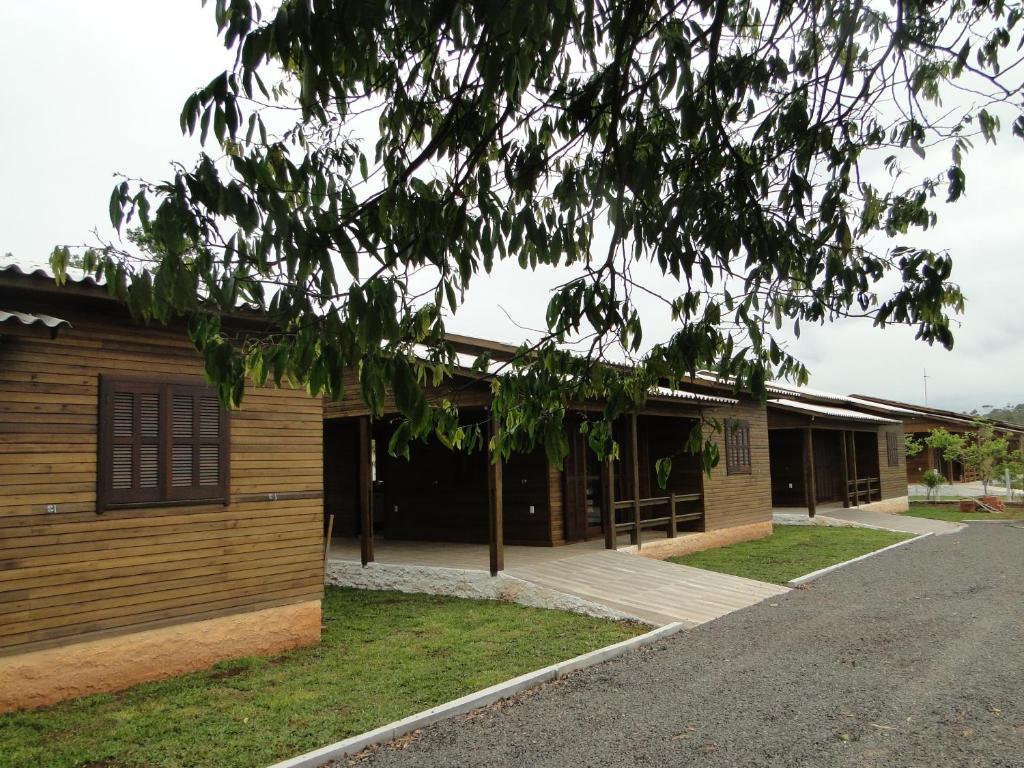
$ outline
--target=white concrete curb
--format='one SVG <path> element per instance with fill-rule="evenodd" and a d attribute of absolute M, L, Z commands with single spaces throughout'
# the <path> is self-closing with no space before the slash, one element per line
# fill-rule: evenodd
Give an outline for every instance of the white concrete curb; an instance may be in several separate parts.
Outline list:
<path fill-rule="evenodd" d="M 932 532 L 928 532 L 865 554 L 812 572 L 789 581 L 787 585 L 791 587 L 795 587 L 810 581 L 828 573 L 893 549 L 911 544 L 934 535 L 936 535 Z"/>
<path fill-rule="evenodd" d="M 269 768 L 320 768 L 324 763 L 356 754 L 371 746 L 391 741 L 434 723 L 483 707 L 537 685 L 564 677 L 574 672 L 606 661 L 630 651 L 656 642 L 678 632 L 686 627 L 682 622 L 674 622 L 633 638 L 528 673 L 369 731 L 293 758 L 276 763 Z"/>

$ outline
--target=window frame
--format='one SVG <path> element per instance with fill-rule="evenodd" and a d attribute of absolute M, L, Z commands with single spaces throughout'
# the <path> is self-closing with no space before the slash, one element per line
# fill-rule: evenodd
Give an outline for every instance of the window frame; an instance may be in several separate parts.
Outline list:
<path fill-rule="evenodd" d="M 186 394 L 193 398 L 193 409 L 199 408 L 197 396 L 204 394 L 217 397 L 217 393 L 200 377 L 147 377 L 100 374 L 97 422 L 97 468 L 96 513 L 109 510 L 198 505 L 230 504 L 231 426 L 230 412 L 218 401 L 219 426 L 218 453 L 219 483 L 215 486 L 174 487 L 171 482 L 172 454 L 175 442 L 190 442 L 196 447 L 202 440 L 194 431 L 192 440 L 174 440 L 171 428 L 171 412 L 175 395 Z M 138 448 L 145 440 L 139 433 L 140 394 L 154 394 L 158 395 L 157 466 L 158 486 L 153 489 L 113 489 L 114 446 L 129 444 L 133 446 L 133 481 L 138 475 Z M 136 396 L 133 406 L 133 423 L 137 425 L 131 438 L 117 438 L 114 434 L 114 395 L 119 392 L 129 392 Z M 193 453 L 193 478 L 199 476 L 198 455 Z M 197 418 L 193 415 L 193 430 L 198 429 Z"/>
<path fill-rule="evenodd" d="M 886 431 L 886 439 L 887 459 L 889 467 L 896 467 L 900 466 L 899 457 L 899 433 L 895 431 Z"/>
<path fill-rule="evenodd" d="M 724 444 L 727 475 L 752 475 L 752 453 L 750 441 L 750 421 L 731 418 L 725 420 L 725 431 Z"/>

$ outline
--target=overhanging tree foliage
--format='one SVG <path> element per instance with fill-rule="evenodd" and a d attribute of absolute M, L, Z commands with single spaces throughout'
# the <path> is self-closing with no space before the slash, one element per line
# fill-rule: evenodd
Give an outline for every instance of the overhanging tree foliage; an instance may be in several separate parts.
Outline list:
<path fill-rule="evenodd" d="M 393 448 L 435 431 L 453 445 L 479 444 L 479 432 L 460 428 L 453 408 L 428 408 L 422 386 L 452 371 L 443 329 L 479 276 L 500 260 L 561 267 L 567 277 L 547 302 L 546 331 L 496 380 L 494 413 L 504 426 L 494 447 L 505 453 L 542 443 L 556 459 L 567 450 L 560 423 L 568 402 L 606 399 L 608 420 L 642 402 L 651 386 L 709 367 L 759 394 L 770 375 L 806 379 L 806 370 L 779 345 L 777 331 L 852 315 L 916 327 L 920 340 L 952 346 L 949 314 L 963 308 L 949 255 L 917 247 L 908 236 L 935 223 L 934 202 L 960 198 L 967 184 L 960 160 L 976 134 L 994 141 L 1002 113 L 1020 109 L 1020 2 L 945 0 L 758 2 L 630 0 L 365 1 L 293 0 L 263 11 L 252 0 L 216 0 L 215 22 L 236 63 L 186 100 L 180 126 L 206 147 L 193 168 L 178 167 L 167 182 L 125 181 L 114 190 L 109 209 L 114 226 L 139 225 L 156 258 L 147 259 L 119 244 L 87 252 L 85 258 L 145 319 L 191 314 L 193 336 L 227 399 L 239 399 L 244 375 L 304 381 L 313 392 L 340 396 L 343 371 L 357 372 L 363 398 L 376 410 L 391 387 L 408 422 Z M 282 330 L 269 338 L 235 340 L 223 335 L 215 313 L 244 300 L 272 313 Z M 647 343 L 638 295 L 656 296 L 675 324 L 672 337 Z M 600 454 L 614 449 L 606 423 L 593 425 L 589 438 Z M 565 354 L 562 342 L 583 341 L 582 354 Z M 625 370 L 600 364 L 625 357 L 636 365 Z M 69 251 L 57 249 L 53 265 L 63 267 Z M 945 158 L 940 169 L 921 162 L 926 156 Z M 897 243 L 871 250 L 884 234 Z M 1012 131 L 1024 135 L 1024 118 L 1017 117 Z"/>

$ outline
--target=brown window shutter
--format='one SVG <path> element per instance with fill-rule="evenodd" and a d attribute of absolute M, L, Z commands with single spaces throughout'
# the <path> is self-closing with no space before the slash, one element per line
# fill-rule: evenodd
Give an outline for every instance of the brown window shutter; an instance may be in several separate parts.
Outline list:
<path fill-rule="evenodd" d="M 221 482 L 222 440 L 221 407 L 216 397 L 202 395 L 199 399 L 198 420 L 199 452 L 198 457 L 198 484 L 203 487 L 219 487 Z"/>
<path fill-rule="evenodd" d="M 750 437 L 750 426 L 748 421 L 727 420 L 725 424 L 725 443 L 726 465 L 727 474 L 752 474 L 752 467 Z"/>
<path fill-rule="evenodd" d="M 196 502 L 228 502 L 229 455 L 227 414 L 210 388 L 203 385 L 173 384 L 101 377 L 99 418 L 99 466 L 97 496 L 98 512 L 108 508 Z"/>
<path fill-rule="evenodd" d="M 207 386 L 171 385 L 170 390 L 171 454 L 170 481 L 172 496 L 183 499 L 222 500 L 226 498 L 227 457 L 225 412 L 216 396 Z"/>
<path fill-rule="evenodd" d="M 888 466 L 899 466 L 899 432 L 886 432 Z"/>
<path fill-rule="evenodd" d="M 160 501 L 161 496 L 159 479 L 160 423 L 159 412 L 160 386 L 150 383 L 115 380 L 104 377 L 101 381 L 100 389 L 97 505 L 99 512 L 111 505 L 144 504 Z"/>

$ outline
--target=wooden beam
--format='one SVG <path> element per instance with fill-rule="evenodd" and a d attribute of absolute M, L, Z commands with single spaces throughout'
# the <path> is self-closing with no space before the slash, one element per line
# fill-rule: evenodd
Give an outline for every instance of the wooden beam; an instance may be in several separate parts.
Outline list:
<path fill-rule="evenodd" d="M 814 456 L 813 439 L 813 429 L 809 427 L 804 430 L 805 474 L 805 494 L 809 516 L 812 518 L 816 515 L 816 490 Z"/>
<path fill-rule="evenodd" d="M 617 548 L 616 515 L 614 506 L 615 500 L 615 473 L 613 460 L 610 456 L 604 463 L 604 477 L 603 510 L 603 518 L 605 542 L 605 548 L 613 550 Z"/>
<path fill-rule="evenodd" d="M 847 444 L 847 432 L 843 430 L 840 434 L 840 448 L 842 468 L 843 498 L 843 504 L 844 508 L 850 508 L 849 468 Z"/>
<path fill-rule="evenodd" d="M 324 548 L 324 568 L 326 573 L 329 560 L 330 549 L 333 533 L 334 520 L 335 516 L 331 513 L 329 517 Z"/>
<path fill-rule="evenodd" d="M 634 529 L 631 538 L 631 543 L 635 544 L 638 551 L 642 548 L 641 535 L 641 516 L 639 478 L 638 433 L 638 415 L 634 412 L 631 417 L 630 439 L 631 443 L 632 483 Z"/>
<path fill-rule="evenodd" d="M 677 502 L 675 492 L 671 492 L 669 499 L 669 514 L 670 520 L 668 536 L 674 539 L 677 535 Z"/>
<path fill-rule="evenodd" d="M 503 514 L 503 497 L 502 460 L 500 454 L 496 452 L 488 458 L 489 520 L 489 564 L 491 576 L 495 576 L 504 569 Z M 498 428 L 492 417 L 489 423 L 490 438 L 496 437 Z"/>
<path fill-rule="evenodd" d="M 850 447 L 853 477 L 853 506 L 859 506 L 859 483 L 857 463 L 856 436 L 856 432 L 850 432 Z"/>
<path fill-rule="evenodd" d="M 374 542 L 372 496 L 371 439 L 370 420 L 368 416 L 359 417 L 358 483 L 359 487 L 360 533 L 361 562 L 364 567 L 370 562 L 374 562 Z"/>

